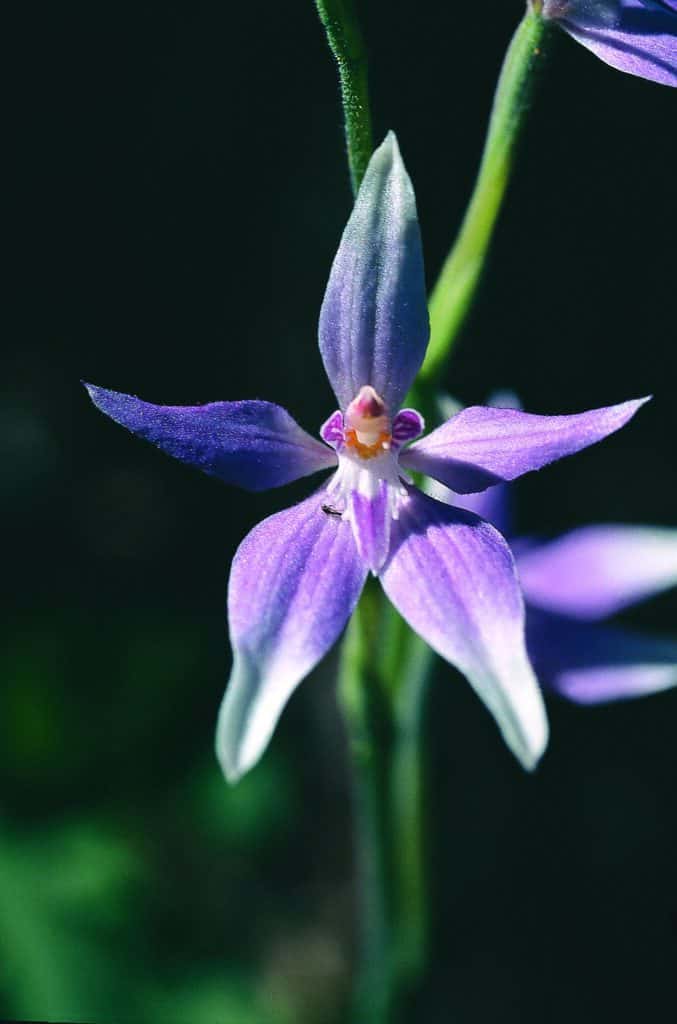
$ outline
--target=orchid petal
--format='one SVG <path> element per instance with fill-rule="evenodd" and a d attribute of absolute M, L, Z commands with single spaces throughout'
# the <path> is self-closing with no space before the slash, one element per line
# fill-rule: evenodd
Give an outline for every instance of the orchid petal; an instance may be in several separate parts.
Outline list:
<path fill-rule="evenodd" d="M 501 484 L 488 488 L 484 491 L 465 494 L 459 494 L 435 482 L 425 489 L 430 495 L 455 506 L 472 512 L 489 522 L 507 538 L 513 533 L 514 511 L 513 491 L 508 486 Z M 522 405 L 516 393 L 507 389 L 494 391 L 489 397 L 488 402 L 489 407 L 517 409 L 521 411 Z M 444 394 L 440 403 L 443 409 L 447 409 L 446 418 L 450 418 L 462 410 L 463 406 L 450 396 Z M 514 556 L 514 546 L 510 545 Z"/>
<path fill-rule="evenodd" d="M 673 0 L 598 0 L 594 4 L 588 0 L 546 0 L 543 12 L 547 15 L 552 8 L 554 19 L 575 39 L 607 64 L 621 71 L 669 86 L 677 87 L 677 3 Z"/>
<path fill-rule="evenodd" d="M 232 565 L 228 594 L 230 637 L 234 654 L 233 669 L 219 715 L 217 735 L 217 753 L 227 779 L 235 781 L 258 761 L 293 690 L 335 643 L 357 603 L 367 572 L 358 554 L 349 524 L 322 511 L 324 488 L 299 504 L 269 517 L 252 530 L 239 547 Z"/>
<path fill-rule="evenodd" d="M 527 614 L 527 641 L 530 656 L 541 683 L 547 689 L 576 703 L 597 704 L 653 694 L 677 686 L 677 640 L 653 637 L 620 629 L 572 620 L 528 610 Z"/>
<path fill-rule="evenodd" d="M 115 421 L 169 454 L 227 482 L 252 491 L 258 491 L 280 486 L 307 475 L 336 465 L 335 453 L 305 432 L 283 408 L 272 403 L 260 401 L 219 402 L 195 406 L 158 406 L 128 395 L 86 384 L 94 405 Z"/>
<path fill-rule="evenodd" d="M 513 480 L 527 472 L 539 469 L 556 460 L 579 451 L 601 440 L 621 428 L 648 399 L 644 398 L 574 415 L 556 416 L 539 416 L 512 409 L 475 406 L 466 408 L 430 434 L 403 451 L 400 461 L 406 468 L 429 475 L 459 493 L 479 491 L 496 484 Z"/>
<path fill-rule="evenodd" d="M 593 525 L 574 530 L 548 543 L 533 546 L 518 558 L 518 570 L 526 600 L 534 606 L 575 618 L 591 620 L 601 619 L 652 595 L 677 585 L 677 530 L 668 528 L 616 525 Z"/>
<path fill-rule="evenodd" d="M 437 652 L 463 672 L 497 721 L 508 745 L 526 768 L 533 768 L 546 747 L 548 730 L 541 694 L 526 654 L 524 635 L 524 608 L 512 557 L 504 540 L 492 526 L 470 513 L 442 504 L 412 488 L 399 510 L 399 517 L 392 525 L 391 555 L 380 576 L 386 594 L 413 629 Z"/>
<path fill-rule="evenodd" d="M 365 563 L 374 574 L 378 573 L 387 558 L 390 544 L 390 529 L 392 520 L 389 496 L 389 489 L 385 480 L 376 481 L 375 494 L 363 493 L 357 488 L 350 493 L 349 507 L 349 515 L 358 551 Z"/>
<path fill-rule="evenodd" d="M 343 412 L 365 384 L 372 386 L 384 401 L 392 414 L 398 409 L 423 360 L 429 335 L 429 327 L 420 235 L 413 188 L 401 158 L 395 135 L 391 132 L 372 156 L 332 267 L 320 315 L 319 334 L 320 349 L 327 374 Z"/>
<path fill-rule="evenodd" d="M 392 430 L 392 437 L 394 442 L 399 446 L 409 443 L 422 434 L 425 428 L 425 421 L 419 412 L 414 409 L 406 408 L 400 410 L 393 419 Z"/>
<path fill-rule="evenodd" d="M 324 441 L 335 449 L 343 443 L 344 433 L 344 420 L 343 415 L 340 410 L 336 410 L 322 425 L 320 429 L 320 435 Z"/>

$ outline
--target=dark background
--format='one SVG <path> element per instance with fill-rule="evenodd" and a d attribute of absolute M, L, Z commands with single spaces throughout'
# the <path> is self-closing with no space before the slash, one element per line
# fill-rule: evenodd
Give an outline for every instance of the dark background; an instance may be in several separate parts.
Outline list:
<path fill-rule="evenodd" d="M 327 274 L 350 204 L 335 72 L 311 0 L 242 4 L 194 2 L 24 4 L 2 14 L 9 77 L 6 161 L 12 167 L 8 327 L 2 353 L 0 429 L 6 631 L 1 650 L 0 1016 L 101 1021 L 331 1024 L 342 1019 L 354 939 L 350 808 L 342 731 L 334 698 L 334 659 L 327 660 L 294 698 L 261 765 L 234 790 L 223 784 L 212 751 L 214 721 L 229 667 L 223 612 L 228 564 L 241 537 L 260 517 L 293 501 L 306 487 L 252 497 L 195 473 L 131 438 L 89 406 L 80 378 L 170 404 L 254 396 L 278 401 L 314 432 L 333 406 L 316 347 L 316 322 Z M 522 774 L 468 685 L 441 666 L 431 690 L 427 731 L 435 960 L 414 1019 L 465 1024 L 667 1020 L 674 1009 L 677 953 L 677 693 L 593 711 L 551 704 L 552 744 L 536 776 Z M 480 401 L 495 387 L 513 387 L 533 412 L 572 412 L 652 392 L 656 399 L 619 436 L 525 481 L 518 491 L 522 529 L 553 532 L 595 520 L 677 524 L 674 431 L 677 340 L 675 92 L 613 72 L 564 36 L 552 48 L 479 300 L 449 369 L 448 389 L 463 402 Z M 409 4 L 372 0 L 365 7 L 377 138 L 394 127 L 416 188 L 430 284 L 452 239 L 473 182 L 499 62 L 523 7 L 520 1 Z M 674 631 L 677 603 L 673 593 L 628 617 L 648 629 Z"/>

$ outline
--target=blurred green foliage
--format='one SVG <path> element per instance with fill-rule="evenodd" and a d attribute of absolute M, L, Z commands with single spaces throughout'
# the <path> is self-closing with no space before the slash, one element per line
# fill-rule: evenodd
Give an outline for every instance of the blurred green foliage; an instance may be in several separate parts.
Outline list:
<path fill-rule="evenodd" d="M 288 862 L 299 800 L 286 766 L 274 752 L 236 788 L 227 787 L 208 748 L 180 758 L 181 772 L 169 771 L 181 738 L 181 711 L 200 672 L 200 626 L 188 617 L 145 613 L 96 615 L 92 610 L 74 609 L 33 619 L 11 619 L 0 657 L 0 740 L 5 761 L 6 801 L 0 843 L 0 1013 L 5 1017 L 112 1022 L 127 1020 L 238 1024 L 284 1024 L 288 1021 L 332 1019 L 346 968 L 335 938 L 300 905 L 285 922 L 291 906 L 274 861 Z M 301 883 L 301 903 L 309 901 Z"/>

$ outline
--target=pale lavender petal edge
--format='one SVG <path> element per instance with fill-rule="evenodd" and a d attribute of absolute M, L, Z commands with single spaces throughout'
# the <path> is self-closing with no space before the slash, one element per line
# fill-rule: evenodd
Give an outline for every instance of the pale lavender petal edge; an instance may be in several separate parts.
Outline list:
<path fill-rule="evenodd" d="M 625 425 L 648 399 L 647 397 L 572 415 L 546 416 L 532 414 L 513 409 L 476 406 L 464 409 L 434 431 L 403 451 L 400 460 L 404 467 L 430 476 L 458 493 L 476 492 L 498 484 L 511 481 L 528 472 L 540 469 L 561 458 L 575 453 L 604 439 Z"/>
<path fill-rule="evenodd" d="M 597 620 L 613 614 L 644 599 L 677 585 L 677 530 L 666 527 L 601 524 L 579 528 L 548 542 L 532 546 L 517 557 L 518 571 L 527 602 L 537 607 L 580 619 Z"/>
<path fill-rule="evenodd" d="M 228 588 L 229 629 L 233 655 L 233 668 L 219 715 L 216 744 L 218 757 L 227 778 L 233 782 L 252 767 L 262 755 L 282 711 L 295 688 L 335 643 L 358 602 L 367 571 L 357 552 L 349 523 L 322 511 L 327 492 L 322 489 L 300 504 L 271 516 L 253 529 L 240 545 L 233 561 Z"/>
<path fill-rule="evenodd" d="M 437 501 L 412 488 L 392 527 L 391 554 L 379 577 L 387 595 L 407 622 L 434 650 L 463 673 L 496 720 L 508 746 L 526 769 L 533 769 L 547 746 L 548 726 L 540 691 L 526 653 L 524 633 L 524 608 L 512 557 L 504 539 L 493 527 L 472 514 Z"/>

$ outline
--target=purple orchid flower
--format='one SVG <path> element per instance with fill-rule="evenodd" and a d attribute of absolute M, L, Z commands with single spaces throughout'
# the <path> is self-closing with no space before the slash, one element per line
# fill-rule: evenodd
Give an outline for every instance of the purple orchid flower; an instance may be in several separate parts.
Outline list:
<path fill-rule="evenodd" d="M 527 646 L 536 672 L 545 688 L 580 704 L 597 704 L 656 693 L 677 685 L 677 639 L 653 636 L 602 623 L 607 617 L 677 584 L 677 530 L 659 527 L 609 524 L 592 525 L 573 530 L 549 542 L 527 547 L 516 558 L 527 606 Z"/>
<path fill-rule="evenodd" d="M 230 637 L 234 655 L 232 674 L 219 716 L 216 748 L 226 776 L 234 781 L 258 760 L 291 693 L 338 639 L 356 605 L 369 570 L 376 575 L 398 611 L 435 651 L 459 668 L 494 715 L 510 748 L 527 768 L 533 768 L 547 743 L 547 723 L 540 691 L 527 656 L 524 637 L 524 609 L 511 552 L 498 530 L 472 513 L 434 500 L 414 487 L 407 471 L 425 472 L 464 493 L 508 481 L 601 440 L 627 423 L 645 399 L 569 416 L 536 416 L 517 411 L 476 407 L 465 410 L 413 445 L 425 427 L 418 411 L 399 408 L 423 360 L 429 335 L 421 242 L 412 187 L 392 132 L 373 154 L 333 264 L 320 316 L 319 340 L 322 359 L 340 407 L 319 430 L 323 444 L 305 433 L 284 409 L 264 401 L 223 402 L 193 407 L 156 406 L 124 394 L 89 386 L 92 401 L 112 419 L 176 457 L 228 482 L 256 491 L 281 485 L 322 469 L 336 472 L 308 499 L 261 522 L 242 542 L 232 564 L 228 593 Z"/>
<path fill-rule="evenodd" d="M 610 524 L 582 526 L 548 542 L 513 537 L 513 520 L 510 487 L 501 484 L 474 495 L 443 495 L 446 499 L 487 519 L 510 538 L 527 607 L 527 648 L 542 687 L 574 702 L 589 705 L 653 694 L 677 686 L 677 639 L 647 635 L 604 623 L 607 618 L 677 584 L 677 530 L 664 527 Z"/>
<path fill-rule="evenodd" d="M 570 35 L 606 63 L 621 71 L 669 86 L 677 87 L 677 0 L 531 0 L 531 4 L 546 19 L 557 23 Z"/>

